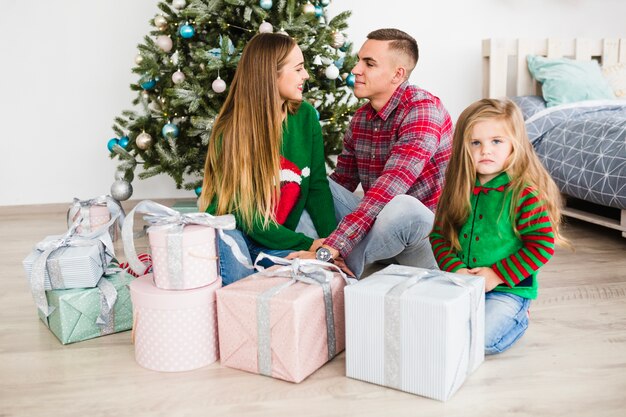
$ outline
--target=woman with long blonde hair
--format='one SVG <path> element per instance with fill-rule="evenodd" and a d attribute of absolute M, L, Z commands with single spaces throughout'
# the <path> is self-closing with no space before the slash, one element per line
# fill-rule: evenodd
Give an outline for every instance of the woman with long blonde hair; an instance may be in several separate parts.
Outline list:
<path fill-rule="evenodd" d="M 560 234 L 560 194 L 556 185 L 538 159 L 527 136 L 521 111 L 511 100 L 483 99 L 472 104 L 462 112 L 455 129 L 452 154 L 446 173 L 446 180 L 435 218 L 435 223 L 430 239 L 438 265 L 444 271 L 484 276 L 485 280 L 485 349 L 487 354 L 499 353 L 507 349 L 523 335 L 528 325 L 530 301 L 538 296 L 537 271 L 553 256 L 555 243 L 568 243 Z"/>
<path fill-rule="evenodd" d="M 301 50 L 293 39 L 282 34 L 265 33 L 254 36 L 245 46 L 227 97 L 213 127 L 205 165 L 203 185 L 199 203 L 201 209 L 216 215 L 233 213 L 237 221 L 237 230 L 229 233 L 252 264 L 260 251 L 281 257 L 295 250 L 315 250 L 336 226 L 333 203 L 326 175 L 321 128 L 314 107 L 303 101 L 302 91 L 305 81 L 309 78 Z M 254 272 L 236 261 L 229 246 L 219 240 L 218 244 L 223 284 L 229 284 Z"/>

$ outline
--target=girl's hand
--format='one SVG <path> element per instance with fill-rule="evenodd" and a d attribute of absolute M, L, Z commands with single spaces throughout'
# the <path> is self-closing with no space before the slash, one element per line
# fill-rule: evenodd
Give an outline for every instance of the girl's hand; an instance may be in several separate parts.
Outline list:
<path fill-rule="evenodd" d="M 485 292 L 489 292 L 493 290 L 497 285 L 504 283 L 491 267 L 479 267 L 468 270 L 470 274 L 482 276 L 485 278 Z"/>
<path fill-rule="evenodd" d="M 453 273 L 464 274 L 471 274 L 468 268 L 462 268 L 457 270 Z"/>

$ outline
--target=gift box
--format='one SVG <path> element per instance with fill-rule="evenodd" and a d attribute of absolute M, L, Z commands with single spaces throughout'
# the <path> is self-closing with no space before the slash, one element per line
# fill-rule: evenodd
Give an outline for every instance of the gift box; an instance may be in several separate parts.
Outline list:
<path fill-rule="evenodd" d="M 103 195 L 92 199 L 82 200 L 75 198 L 67 213 L 68 226 L 80 219 L 80 222 L 76 229 L 77 233 L 82 234 L 88 234 L 104 227 L 109 228 L 109 232 L 113 241 L 117 240 L 124 217 L 124 211 L 119 202 L 109 196 Z M 114 221 L 111 220 L 113 216 Z"/>
<path fill-rule="evenodd" d="M 146 200 L 139 203 L 126 217 L 122 231 L 125 254 L 132 270 L 141 271 L 146 269 L 146 265 L 138 259 L 134 245 L 133 222 L 135 212 L 145 214 L 144 220 L 150 224 L 148 231 L 149 243 L 152 256 L 152 269 L 156 286 L 163 289 L 175 289 L 180 290 L 197 288 L 215 283 L 219 276 L 218 267 L 216 232 L 228 244 L 241 262 L 247 262 L 234 240 L 223 233 L 222 229 L 231 230 L 235 228 L 235 220 L 233 215 L 213 216 L 207 213 L 194 213 L 182 214 L 170 208 L 151 201 Z"/>
<path fill-rule="evenodd" d="M 176 201 L 172 207 L 175 210 L 181 213 L 194 213 L 199 212 L 198 206 L 197 204 L 197 200 L 193 199 L 195 200 L 182 200 Z"/>
<path fill-rule="evenodd" d="M 349 377 L 423 396 L 444 401 L 454 394 L 466 379 L 484 360 L 484 277 L 455 274 L 396 265 L 392 265 L 349 287 L 345 290 L 346 322 L 346 373 Z"/>
<path fill-rule="evenodd" d="M 321 270 L 319 266 L 276 266 L 240 280 L 217 291 L 217 300 L 221 365 L 297 383 L 303 380 L 343 350 L 345 345 L 344 322 L 344 287 L 346 283 L 339 273 Z M 322 277 L 315 278 L 316 273 Z"/>
<path fill-rule="evenodd" d="M 90 339 L 109 334 L 129 330 L 132 326 L 132 306 L 128 289 L 128 285 L 134 278 L 125 272 L 120 272 L 102 277 L 96 288 L 84 289 L 52 290 L 46 292 L 47 301 L 52 308 L 52 312 L 47 318 L 39 311 L 40 318 L 56 336 L 62 344 L 67 344 Z"/>
<path fill-rule="evenodd" d="M 210 285 L 201 288 L 183 291 L 163 290 L 155 286 L 152 274 L 148 274 L 133 281 L 130 285 L 130 290 L 134 311 L 133 339 L 135 347 L 135 357 L 138 364 L 148 369 L 166 372 L 188 371 L 208 365 L 216 361 L 219 356 L 218 350 L 215 293 L 221 285 L 221 278 Z"/>

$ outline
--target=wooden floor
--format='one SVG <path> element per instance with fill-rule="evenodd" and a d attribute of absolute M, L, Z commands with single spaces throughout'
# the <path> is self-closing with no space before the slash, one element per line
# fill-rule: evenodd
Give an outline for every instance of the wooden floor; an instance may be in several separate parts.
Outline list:
<path fill-rule="evenodd" d="M 46 235 L 64 232 L 64 210 L 59 206 L 34 207 L 0 207 L 0 267 L 2 287 L 0 294 L 0 417 L 11 416 L 214 416 L 218 415 L 249 416 L 433 416 L 620 416 L 626 416 L 626 241 L 618 232 L 572 220 L 565 233 L 577 247 L 575 253 L 561 248 L 540 275 L 540 297 L 531 305 L 531 324 L 525 336 L 509 352 L 487 359 L 448 402 L 444 403 L 346 378 L 343 353 L 298 385 L 222 367 L 217 363 L 196 371 L 170 374 L 146 370 L 136 365 L 129 331 L 63 347 L 38 319 L 21 263 L 34 244 Z"/>

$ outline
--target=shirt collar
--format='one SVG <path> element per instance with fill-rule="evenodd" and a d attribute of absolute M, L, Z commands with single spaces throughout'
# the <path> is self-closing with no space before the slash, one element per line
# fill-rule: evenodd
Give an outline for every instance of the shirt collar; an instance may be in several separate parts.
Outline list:
<path fill-rule="evenodd" d="M 506 185 L 510 183 L 510 178 L 506 172 L 502 172 L 492 179 L 485 184 L 481 185 L 479 180 L 480 179 L 476 178 L 475 185 L 476 187 L 489 188 L 495 188 Z"/>
<path fill-rule="evenodd" d="M 399 104 L 403 95 L 409 84 L 409 81 L 407 80 L 397 87 L 393 94 L 385 105 L 377 113 L 371 105 L 371 103 L 368 103 L 367 119 L 368 121 L 372 120 L 376 116 L 380 117 L 385 122 L 394 110 L 395 111 Z"/>

